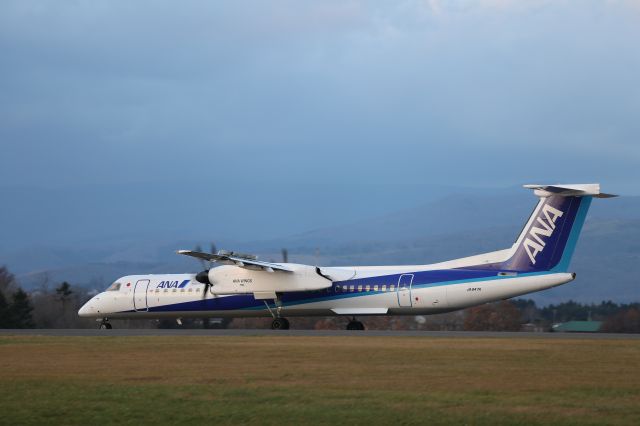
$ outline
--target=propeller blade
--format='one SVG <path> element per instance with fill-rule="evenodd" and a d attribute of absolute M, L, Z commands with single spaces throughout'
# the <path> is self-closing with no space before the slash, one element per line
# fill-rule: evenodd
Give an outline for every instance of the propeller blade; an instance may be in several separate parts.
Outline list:
<path fill-rule="evenodd" d="M 195 278 L 196 280 L 197 281 L 204 284 L 204 291 L 202 297 L 203 299 L 206 298 L 206 294 L 209 289 L 210 285 L 211 287 L 211 283 L 209 280 L 208 274 L 209 270 L 205 270 L 198 273 Z"/>
<path fill-rule="evenodd" d="M 209 291 L 209 286 L 210 288 L 211 284 L 205 284 L 205 286 L 202 298 L 205 299 L 206 297 L 207 292 Z"/>

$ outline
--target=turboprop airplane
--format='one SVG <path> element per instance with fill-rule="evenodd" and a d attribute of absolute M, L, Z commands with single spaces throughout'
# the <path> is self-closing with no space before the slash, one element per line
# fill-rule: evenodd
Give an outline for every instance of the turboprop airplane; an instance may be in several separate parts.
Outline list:
<path fill-rule="evenodd" d="M 615 195 L 601 193 L 599 184 L 523 185 L 533 190 L 539 201 L 514 244 L 508 249 L 427 265 L 325 267 L 291 263 L 275 263 L 258 260 L 256 256 L 228 251 L 214 253 L 180 250 L 176 253 L 222 264 L 196 274 L 132 275 L 119 278 L 111 286 L 88 301 L 77 313 L 82 317 L 96 317 L 102 328 L 111 328 L 110 319 L 127 318 L 174 318 L 180 323 L 181 318 L 273 316 L 272 329 L 289 329 L 288 316 L 349 316 L 347 330 L 364 330 L 364 324 L 355 318 L 370 315 L 426 315 L 447 312 L 544 290 L 570 282 L 576 277 L 568 268 L 592 198 L 607 198 Z"/>

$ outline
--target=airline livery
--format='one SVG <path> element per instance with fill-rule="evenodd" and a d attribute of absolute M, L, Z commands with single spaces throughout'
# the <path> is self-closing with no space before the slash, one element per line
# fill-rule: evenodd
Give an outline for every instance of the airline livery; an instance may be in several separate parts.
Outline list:
<path fill-rule="evenodd" d="M 329 267 L 289 263 L 264 262 L 251 255 L 227 251 L 208 253 L 179 249 L 180 254 L 221 264 L 197 274 L 132 275 L 119 278 L 108 289 L 89 300 L 77 313 L 83 317 L 95 317 L 103 328 L 111 328 L 110 319 L 127 318 L 175 318 L 179 323 L 181 318 L 273 316 L 272 329 L 289 329 L 287 317 L 340 315 L 351 317 L 346 329 L 363 331 L 364 325 L 355 318 L 370 315 L 425 315 L 447 312 L 522 295 L 562 285 L 575 279 L 575 274 L 567 271 L 592 198 L 607 198 L 615 195 L 600 193 L 600 184 L 580 184 L 576 185 L 524 185 L 539 197 L 539 201 L 514 244 L 507 249 L 429 265 Z"/>

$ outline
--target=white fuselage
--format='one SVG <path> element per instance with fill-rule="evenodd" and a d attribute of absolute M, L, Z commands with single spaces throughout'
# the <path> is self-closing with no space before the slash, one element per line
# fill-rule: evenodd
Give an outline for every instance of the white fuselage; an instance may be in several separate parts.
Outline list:
<path fill-rule="evenodd" d="M 388 267 L 382 271 L 378 268 L 325 268 L 336 275 L 338 269 L 352 275 L 350 279 L 328 282 L 329 286 L 318 290 L 281 294 L 281 304 L 272 299 L 258 299 L 254 290 L 266 279 L 277 279 L 285 274 L 277 273 L 270 274 L 224 265 L 224 279 L 209 288 L 195 280 L 195 274 L 141 275 L 126 276 L 118 280 L 121 285 L 118 290 L 102 292 L 90 300 L 78 313 L 82 316 L 101 318 L 234 317 L 269 316 L 280 307 L 279 314 L 285 316 L 418 314 L 425 315 L 451 311 L 546 289 L 572 281 L 575 275 L 569 273 L 544 273 L 503 275 L 499 272 L 480 278 L 456 277 L 434 282 L 428 278 L 432 272 L 441 273 L 425 266 L 416 272 L 416 267 Z M 312 280 L 317 282 L 318 277 L 302 275 L 298 277 L 287 275 L 287 279 Z M 221 289 L 227 294 L 218 294 Z"/>

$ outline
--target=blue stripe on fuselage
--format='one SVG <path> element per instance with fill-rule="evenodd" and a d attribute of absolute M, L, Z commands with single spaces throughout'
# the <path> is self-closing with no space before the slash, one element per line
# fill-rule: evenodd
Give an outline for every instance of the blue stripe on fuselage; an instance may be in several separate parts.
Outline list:
<path fill-rule="evenodd" d="M 371 290 L 367 291 L 337 292 L 335 287 L 353 286 L 357 287 L 370 285 L 370 289 L 376 285 L 397 286 L 400 275 L 414 274 L 412 289 L 432 287 L 462 283 L 514 278 L 514 275 L 502 276 L 498 275 L 498 271 L 491 270 L 448 269 L 444 270 L 421 271 L 364 278 L 345 281 L 334 282 L 332 286 L 326 289 L 315 291 L 283 293 L 282 298 L 282 306 L 286 306 L 313 303 L 327 300 L 359 297 L 390 292 L 375 291 Z M 201 311 L 250 310 L 265 309 L 264 300 L 256 300 L 252 294 L 243 294 L 196 300 L 153 307 L 149 307 L 149 312 L 163 312 L 182 311 L 186 312 Z M 518 274 L 517 277 L 532 275 L 541 275 L 545 273 Z M 269 303 L 270 307 L 273 307 L 273 303 Z"/>

